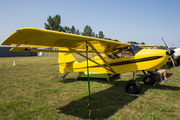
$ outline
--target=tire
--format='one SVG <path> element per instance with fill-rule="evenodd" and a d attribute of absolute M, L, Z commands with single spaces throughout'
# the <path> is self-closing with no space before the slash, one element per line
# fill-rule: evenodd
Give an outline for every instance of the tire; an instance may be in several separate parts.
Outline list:
<path fill-rule="evenodd" d="M 177 63 L 180 64 L 180 55 L 177 59 Z"/>
<path fill-rule="evenodd" d="M 127 93 L 133 94 L 137 94 L 141 93 L 141 86 L 139 82 L 135 80 L 129 80 L 126 84 L 125 89 Z"/>
<path fill-rule="evenodd" d="M 173 64 L 171 60 L 169 64 L 172 68 L 173 66 Z"/>
<path fill-rule="evenodd" d="M 149 73 L 143 77 L 143 80 L 144 84 L 149 85 L 154 85 L 156 83 L 156 79 L 154 75 Z"/>

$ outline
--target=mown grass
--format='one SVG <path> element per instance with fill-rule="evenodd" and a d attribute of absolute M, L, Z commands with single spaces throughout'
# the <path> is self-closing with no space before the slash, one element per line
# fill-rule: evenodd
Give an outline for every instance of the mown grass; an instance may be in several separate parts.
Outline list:
<path fill-rule="evenodd" d="M 76 81 L 73 79 L 78 73 L 73 73 L 68 75 L 64 81 L 59 78 L 54 78 L 54 76 L 59 76 L 61 75 L 58 70 L 58 66 L 49 66 L 46 64 L 56 63 L 58 58 L 55 54 L 54 56 L 30 57 L 14 57 L 0 58 L 0 119 L 10 119 L 14 120 L 19 119 L 36 119 L 40 120 L 49 119 L 108 119 L 145 119 L 180 119 L 180 82 L 180 67 L 170 68 L 166 68 L 168 77 L 171 81 L 164 84 L 160 84 L 157 82 L 156 86 L 152 86 L 144 85 L 142 81 L 143 73 L 138 71 L 136 78 L 140 83 L 142 87 L 142 92 L 139 97 L 126 94 L 124 87 L 128 80 L 132 79 L 132 72 L 121 74 L 121 78 L 116 78 L 110 82 L 97 80 L 91 80 L 91 105 L 92 111 L 90 117 L 88 111 L 86 108 L 89 102 L 88 90 L 88 86 L 87 81 Z M 82 60 L 82 57 L 76 56 L 77 59 Z M 17 65 L 13 66 L 13 61 L 15 61 Z M 156 77 L 158 82 L 159 78 L 160 77 Z M 98 108 L 101 111 L 97 111 Z"/>

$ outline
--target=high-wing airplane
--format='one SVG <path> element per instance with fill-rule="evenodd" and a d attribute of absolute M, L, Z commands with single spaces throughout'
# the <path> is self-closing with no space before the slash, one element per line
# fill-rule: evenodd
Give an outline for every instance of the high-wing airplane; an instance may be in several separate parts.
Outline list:
<path fill-rule="evenodd" d="M 159 49 L 146 49 L 138 45 L 130 44 L 107 40 L 84 36 L 66 33 L 48 30 L 33 28 L 22 28 L 17 30 L 8 37 L 2 44 L 3 45 L 16 46 L 11 49 L 12 51 L 45 52 L 59 52 L 59 57 L 57 65 L 59 65 L 59 69 L 60 73 L 81 72 L 92 72 L 106 74 L 118 74 L 128 72 L 142 71 L 145 75 L 143 79 L 144 84 L 148 84 L 152 85 L 156 82 L 155 77 L 151 74 L 146 74 L 145 70 L 146 71 L 157 69 L 163 66 L 167 61 L 169 57 L 169 53 L 165 50 Z M 141 87 L 138 81 L 134 80 L 129 80 L 125 86 L 126 92 L 134 94 L 141 92 Z M 77 62 L 75 58 L 73 57 L 72 53 L 76 53 L 83 57 L 87 59 L 87 60 L 81 62 Z M 93 58 L 89 58 L 87 55 L 91 53 L 98 55 Z M 47 48 L 45 49 L 38 49 L 40 48 Z"/>

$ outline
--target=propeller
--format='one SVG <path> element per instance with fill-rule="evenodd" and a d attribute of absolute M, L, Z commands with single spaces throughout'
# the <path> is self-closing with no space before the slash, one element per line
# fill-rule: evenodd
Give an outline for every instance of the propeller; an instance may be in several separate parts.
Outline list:
<path fill-rule="evenodd" d="M 174 68 L 175 67 L 174 62 L 174 61 L 171 55 L 175 52 L 174 50 L 170 50 L 165 42 L 163 38 L 162 39 L 165 45 L 167 50 L 166 54 L 169 55 L 170 58 L 173 63 Z"/>
<path fill-rule="evenodd" d="M 170 50 L 166 43 L 165 42 L 163 38 L 161 38 L 163 41 L 166 47 L 167 53 L 167 55 L 172 55 L 175 51 L 174 50 Z M 170 57 L 172 60 L 171 56 Z"/>

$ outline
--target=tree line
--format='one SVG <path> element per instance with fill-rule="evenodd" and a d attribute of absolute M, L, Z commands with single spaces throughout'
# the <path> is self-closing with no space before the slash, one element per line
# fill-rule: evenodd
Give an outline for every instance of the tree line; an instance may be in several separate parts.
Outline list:
<path fill-rule="evenodd" d="M 93 31 L 91 27 L 87 25 L 85 27 L 83 32 L 80 32 L 78 28 L 77 30 L 73 25 L 70 27 L 66 26 L 62 27 L 64 26 L 61 26 L 61 19 L 60 15 L 56 14 L 58 15 L 56 15 L 53 17 L 52 18 L 49 14 L 49 17 L 47 19 L 47 23 L 44 23 L 45 27 L 45 29 L 57 31 L 62 32 L 70 33 L 74 34 L 87 36 L 92 37 L 98 38 L 102 39 L 113 40 L 113 39 L 105 37 L 104 33 L 102 32 L 104 31 L 99 31 L 99 33 L 97 34 L 94 32 Z M 126 42 L 132 44 L 139 44 L 139 43 L 131 41 Z M 118 41 L 116 38 L 114 41 Z M 145 44 L 143 41 L 141 44 Z"/>
<path fill-rule="evenodd" d="M 80 32 L 78 28 L 77 30 L 72 24 L 71 28 L 67 26 L 61 26 L 61 19 L 60 15 L 56 15 L 53 17 L 52 18 L 49 14 L 49 17 L 47 19 L 47 23 L 44 23 L 45 27 L 45 29 L 57 31 L 69 33 L 80 35 L 82 35 L 86 36 L 99 38 L 104 39 L 105 35 L 104 36 L 103 31 L 99 31 L 99 33 L 97 34 L 95 34 L 90 26 L 86 25 L 83 32 Z"/>

